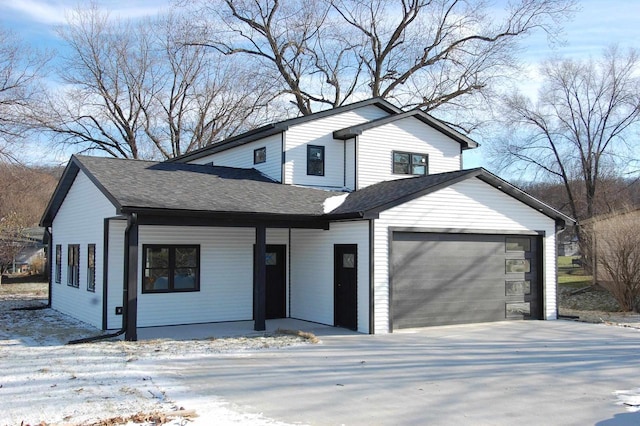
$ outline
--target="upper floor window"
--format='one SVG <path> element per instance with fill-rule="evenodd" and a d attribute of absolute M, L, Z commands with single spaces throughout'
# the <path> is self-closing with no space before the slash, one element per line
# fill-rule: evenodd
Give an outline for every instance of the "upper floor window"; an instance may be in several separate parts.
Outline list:
<path fill-rule="evenodd" d="M 196 245 L 143 245 L 143 293 L 155 293 L 199 291 L 199 277 L 200 247 Z"/>
<path fill-rule="evenodd" d="M 254 152 L 254 164 L 258 164 L 266 162 L 266 147 L 260 147 L 262 148 L 255 149 Z"/>
<path fill-rule="evenodd" d="M 307 145 L 307 175 L 324 176 L 324 169 L 325 147 L 323 146 Z"/>
<path fill-rule="evenodd" d="M 78 288 L 79 287 L 80 261 L 80 245 L 76 244 L 70 244 L 68 247 L 68 258 L 67 281 L 67 285 Z"/>
<path fill-rule="evenodd" d="M 399 152 L 393 151 L 393 173 L 396 174 L 421 175 L 428 175 L 428 155 L 426 154 Z"/>
<path fill-rule="evenodd" d="M 88 244 L 87 257 L 87 290 L 95 293 L 95 285 L 96 279 L 95 268 L 95 264 L 96 244 Z"/>

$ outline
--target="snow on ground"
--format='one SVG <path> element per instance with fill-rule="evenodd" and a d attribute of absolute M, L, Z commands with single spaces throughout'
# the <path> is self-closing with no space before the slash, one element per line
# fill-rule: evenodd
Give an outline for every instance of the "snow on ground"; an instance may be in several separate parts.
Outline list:
<path fill-rule="evenodd" d="M 223 400 L 209 396 L 205 398 L 192 395 L 168 374 L 164 374 L 162 366 L 183 359 L 196 360 L 208 356 L 224 356 L 225 353 L 304 344 L 304 339 L 296 336 L 283 336 L 182 341 L 162 340 L 127 342 L 116 340 L 74 345 L 64 344 L 70 340 L 99 334 L 99 330 L 50 309 L 30 310 L 12 310 L 18 307 L 43 306 L 47 301 L 32 295 L 0 295 L 0 425 L 55 424 L 73 425 L 122 424 L 133 418 L 137 420 L 128 424 L 156 424 L 143 419 L 166 419 L 167 415 L 178 410 L 194 413 L 199 417 L 169 417 L 167 424 L 176 425 L 193 424 L 210 424 L 214 418 L 217 424 L 283 425 L 278 422 L 259 416 L 243 413 Z M 122 421 L 114 421 L 114 417 L 121 417 Z"/>

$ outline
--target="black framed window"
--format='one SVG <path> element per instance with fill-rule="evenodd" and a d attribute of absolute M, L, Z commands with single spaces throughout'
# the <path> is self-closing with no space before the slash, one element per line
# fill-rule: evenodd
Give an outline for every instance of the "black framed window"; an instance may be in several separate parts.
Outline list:
<path fill-rule="evenodd" d="M 266 162 L 266 147 L 260 147 L 262 148 L 255 149 L 254 152 L 254 164 L 258 164 Z"/>
<path fill-rule="evenodd" d="M 87 291 L 95 292 L 96 275 L 95 274 L 95 266 L 96 244 L 88 244 L 87 255 Z"/>
<path fill-rule="evenodd" d="M 80 256 L 80 244 L 69 244 L 68 247 L 68 253 L 67 284 L 69 286 L 79 288 Z"/>
<path fill-rule="evenodd" d="M 307 145 L 307 175 L 324 176 L 324 172 L 325 146 Z"/>
<path fill-rule="evenodd" d="M 62 246 L 58 244 L 58 245 L 55 246 L 55 282 L 57 283 L 61 283 L 61 279 L 62 257 Z"/>
<path fill-rule="evenodd" d="M 199 245 L 143 245 L 143 293 L 156 293 L 179 292 L 199 291 L 200 249 Z"/>
<path fill-rule="evenodd" d="M 393 151 L 393 173 L 396 174 L 421 175 L 428 175 L 428 155 L 419 153 L 401 152 Z"/>

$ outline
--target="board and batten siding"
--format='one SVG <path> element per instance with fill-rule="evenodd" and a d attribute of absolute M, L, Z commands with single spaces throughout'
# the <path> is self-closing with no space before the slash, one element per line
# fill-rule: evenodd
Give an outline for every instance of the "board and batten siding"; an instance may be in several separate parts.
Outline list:
<path fill-rule="evenodd" d="M 359 332 L 369 333 L 369 225 L 368 221 L 354 221 L 350 222 L 331 223 L 328 230 L 291 229 L 291 287 L 290 291 L 291 305 L 290 317 L 330 325 L 334 325 L 334 244 L 357 244 L 357 282 L 357 326 Z"/>
<path fill-rule="evenodd" d="M 434 174 L 459 170 L 461 153 L 460 144 L 442 133 L 413 117 L 408 117 L 404 119 L 364 131 L 358 138 L 357 151 L 358 166 L 357 171 L 357 190 L 379 182 L 410 177 L 410 175 L 393 174 L 393 151 L 410 152 L 424 154 L 428 154 L 428 174 Z"/>
<path fill-rule="evenodd" d="M 124 236 L 127 225 L 127 221 L 122 219 L 109 219 L 108 250 L 107 291 L 107 329 L 120 329 L 123 325 L 123 316 L 115 313 L 116 307 L 123 307 L 124 275 L 124 255 L 125 251 Z"/>
<path fill-rule="evenodd" d="M 282 152 L 283 134 L 276 134 L 253 142 L 213 154 L 191 161 L 192 164 L 205 164 L 213 162 L 215 166 L 223 166 L 241 168 L 254 168 L 277 182 L 281 182 L 282 178 Z M 266 160 L 264 163 L 254 164 L 254 150 L 262 147 L 266 147 Z"/>
<path fill-rule="evenodd" d="M 115 207 L 89 179 L 83 172 L 79 171 L 52 223 L 53 243 L 52 269 L 54 273 L 52 277 L 52 308 L 58 311 L 69 315 L 98 328 L 102 328 L 103 284 L 103 261 L 104 239 L 103 235 L 104 223 L 104 218 L 113 216 L 117 213 Z M 68 247 L 71 243 L 80 245 L 79 284 L 78 288 L 67 286 L 67 279 Z M 87 258 L 88 244 L 96 244 L 95 285 L 95 292 L 87 291 Z M 62 252 L 61 267 L 61 283 L 55 283 L 55 247 L 60 243 Z"/>
<path fill-rule="evenodd" d="M 387 112 L 373 105 L 369 105 L 339 114 L 302 123 L 291 127 L 286 131 L 285 146 L 285 178 L 284 183 L 290 184 L 331 188 L 344 188 L 344 141 L 333 139 L 333 132 L 345 128 L 379 118 L 387 116 Z M 307 145 L 317 145 L 325 147 L 325 176 L 307 176 Z"/>
<path fill-rule="evenodd" d="M 544 263 L 542 280 L 544 292 L 543 313 L 545 319 L 553 319 L 557 318 L 556 293 L 556 246 L 555 221 L 532 208 L 478 179 L 464 181 L 389 209 L 382 212 L 375 222 L 374 251 L 375 249 L 374 271 L 375 333 L 389 333 L 390 316 L 389 309 L 389 227 L 416 228 L 439 230 L 485 230 L 489 233 L 500 234 L 501 231 L 544 231 L 543 246 Z"/>

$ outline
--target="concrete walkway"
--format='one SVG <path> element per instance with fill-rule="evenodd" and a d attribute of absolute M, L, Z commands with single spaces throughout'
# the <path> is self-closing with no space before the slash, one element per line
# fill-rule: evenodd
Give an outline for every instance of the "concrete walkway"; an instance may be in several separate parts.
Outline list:
<path fill-rule="evenodd" d="M 640 391 L 640 331 L 636 329 L 562 321 L 523 321 L 420 329 L 385 335 L 328 335 L 322 338 L 322 343 L 278 350 L 247 352 L 177 360 L 169 365 L 158 365 L 169 380 L 185 391 L 179 403 L 187 408 L 194 408 L 206 415 L 196 424 L 212 424 L 204 409 L 208 401 L 223 401 L 234 410 L 263 416 L 276 422 L 322 425 L 640 425 L 640 412 L 632 413 L 620 404 L 615 391 Z"/>
<path fill-rule="evenodd" d="M 340 335 L 357 335 L 360 333 L 342 328 L 289 318 L 266 320 L 266 331 L 254 331 L 254 321 L 242 321 L 196 324 L 173 326 L 166 326 L 138 328 L 137 332 L 139 340 L 145 340 L 165 338 L 175 340 L 182 340 L 230 337 L 250 336 L 260 336 L 266 333 L 274 333 L 277 329 L 292 330 L 300 330 L 310 332 L 317 336 Z"/>

